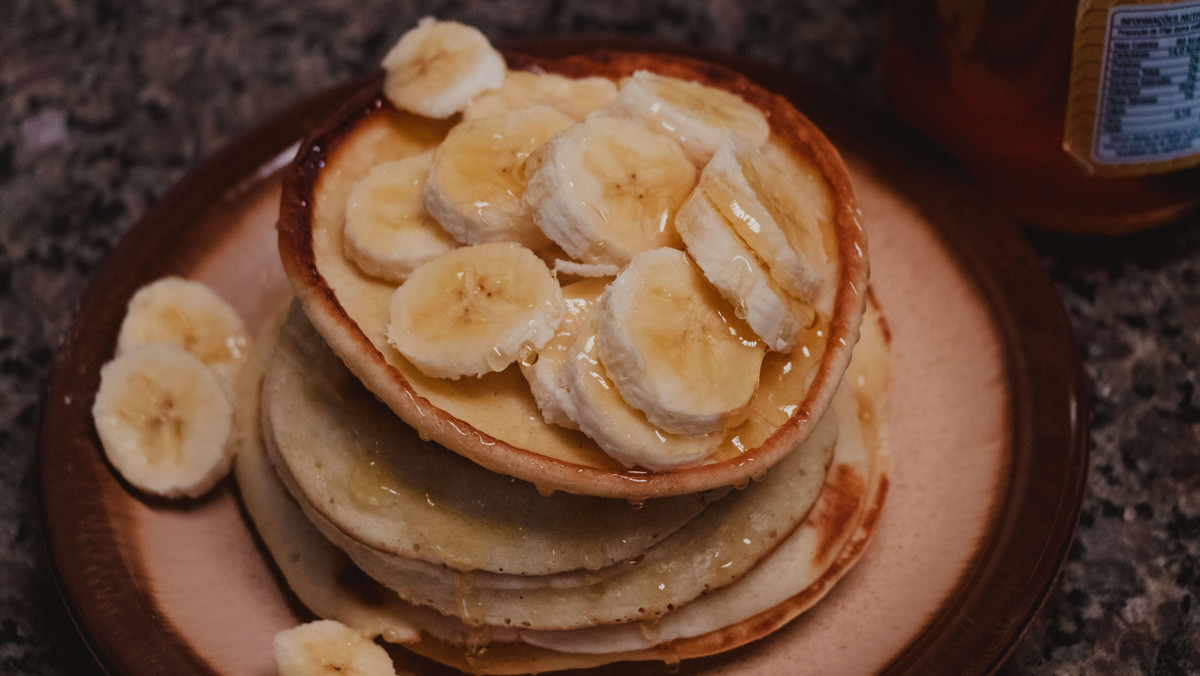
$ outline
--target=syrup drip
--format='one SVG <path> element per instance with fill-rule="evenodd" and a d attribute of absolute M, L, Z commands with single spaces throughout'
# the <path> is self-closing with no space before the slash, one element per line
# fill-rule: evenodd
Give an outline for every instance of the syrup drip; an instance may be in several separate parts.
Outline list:
<path fill-rule="evenodd" d="M 401 496 L 401 489 L 381 455 L 378 445 L 373 445 L 364 449 L 361 444 L 349 477 L 350 491 L 353 498 L 368 505 L 379 507 L 397 504 Z"/>

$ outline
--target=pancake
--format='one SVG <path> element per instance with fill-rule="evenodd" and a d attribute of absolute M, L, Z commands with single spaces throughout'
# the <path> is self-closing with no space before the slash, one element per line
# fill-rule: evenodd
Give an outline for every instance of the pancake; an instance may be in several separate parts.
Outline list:
<path fill-rule="evenodd" d="M 508 625 L 542 629 L 560 629 L 652 619 L 737 579 L 782 541 L 808 513 L 821 488 L 837 436 L 837 416 L 828 413 L 810 438 L 764 476 L 710 505 L 659 542 L 597 570 L 554 575 L 515 573 L 539 565 L 539 557 L 559 561 L 563 550 L 603 547 L 633 539 L 674 509 L 686 496 L 651 500 L 638 509 L 618 500 L 565 495 L 544 498 L 526 484 L 490 473 L 434 445 L 426 443 L 362 389 L 298 311 L 293 308 L 265 377 L 263 433 L 267 448 L 285 484 L 319 530 L 370 575 L 414 604 L 429 606 L 471 624 Z M 458 573 L 412 560 L 407 547 L 382 549 L 375 543 L 414 539 L 414 530 L 425 546 L 418 551 L 455 551 L 460 559 L 497 561 L 492 574 Z M 384 475 L 392 502 L 385 511 L 354 498 L 355 468 L 369 460 L 373 463 L 371 487 Z M 365 529 L 377 534 L 370 541 L 358 537 Z"/>
<path fill-rule="evenodd" d="M 776 550 L 740 580 L 677 609 L 654 621 L 553 632 L 522 630 L 509 627 L 472 628 L 455 619 L 404 602 L 357 569 L 347 556 L 322 536 L 287 493 L 268 461 L 253 412 L 258 406 L 255 370 L 261 371 L 261 361 L 252 357 L 239 393 L 239 451 L 234 469 L 246 508 L 292 591 L 319 616 L 339 620 L 366 634 L 405 645 L 410 650 L 475 673 L 520 673 L 586 667 L 627 660 L 659 660 L 670 662 L 724 651 L 769 634 L 815 603 L 847 572 L 864 550 L 887 492 L 889 457 L 882 413 L 888 361 L 886 327 L 874 310 L 868 316 L 855 359 L 837 397 L 839 434 L 833 462 L 817 502 L 802 523 Z"/>
<path fill-rule="evenodd" d="M 453 382 L 426 377 L 388 344 L 385 334 L 393 285 L 366 276 L 341 253 L 345 201 L 354 183 L 376 164 L 424 151 L 436 144 L 446 126 L 395 111 L 381 96 L 379 79 L 367 87 L 338 115 L 310 137 L 286 175 L 279 229 L 281 259 L 295 290 L 313 324 L 353 373 L 401 418 L 433 440 L 490 470 L 534 482 L 543 488 L 590 495 L 636 499 L 686 494 L 738 483 L 764 471 L 810 435 L 829 404 L 849 360 L 861 319 L 867 275 L 866 244 L 844 166 L 829 142 L 784 99 L 760 89 L 733 71 L 680 57 L 658 54 L 601 53 L 558 60 L 510 58 L 510 68 L 540 69 L 572 76 L 595 75 L 616 79 L 647 69 L 733 91 L 765 112 L 773 131 L 765 152 L 784 157 L 814 181 L 798 181 L 797 189 L 815 212 L 834 268 L 830 294 L 816 300 L 817 319 L 791 354 L 770 353 L 763 363 L 759 388 L 746 421 L 726 432 L 725 443 L 705 465 L 672 471 L 650 472 L 623 469 L 583 434 L 545 423 L 516 365 L 496 374 Z"/>
<path fill-rule="evenodd" d="M 293 306 L 266 373 L 263 398 L 279 460 L 316 516 L 335 525 L 348 539 L 385 554 L 448 566 L 457 570 L 479 570 L 516 575 L 543 575 L 578 570 L 595 570 L 635 558 L 697 516 L 717 494 L 693 494 L 645 501 L 641 506 L 624 501 L 557 493 L 546 498 L 530 483 L 493 473 L 422 438 L 363 388 L 312 327 L 303 313 Z"/>

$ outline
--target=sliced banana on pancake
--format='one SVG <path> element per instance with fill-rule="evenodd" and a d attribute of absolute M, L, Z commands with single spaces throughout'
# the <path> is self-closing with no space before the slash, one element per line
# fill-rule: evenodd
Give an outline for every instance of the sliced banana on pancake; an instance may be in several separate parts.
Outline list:
<path fill-rule="evenodd" d="M 577 337 L 577 325 L 589 317 L 608 282 L 604 279 L 591 279 L 564 286 L 563 293 L 567 311 L 553 338 L 540 348 L 519 359 L 521 373 L 526 379 L 545 421 L 571 429 L 578 429 L 574 405 L 563 381 L 563 371 L 572 347 Z"/>
<path fill-rule="evenodd" d="M 772 138 L 759 150 L 767 162 L 769 174 L 772 167 L 782 174 L 782 180 L 762 181 L 767 184 L 767 191 L 772 197 L 771 203 L 780 211 L 780 221 L 790 221 L 795 232 L 784 232 L 789 237 L 799 237 L 793 244 L 814 267 L 824 266 L 824 278 L 832 281 L 833 257 L 837 254 L 823 234 L 824 226 L 835 217 L 829 183 L 809 160 L 797 154 L 778 138 Z M 836 291 L 836 283 L 823 283 L 818 285 L 821 292 L 811 299 L 819 311 L 826 312 L 825 307 Z M 858 257 L 865 257 L 867 251 L 863 249 L 854 251 Z"/>
<path fill-rule="evenodd" d="M 617 94 L 617 89 L 612 81 L 602 77 L 570 78 L 555 74 L 509 71 L 500 89 L 485 92 L 474 98 L 463 112 L 463 119 L 468 120 L 497 115 L 513 110 L 539 105 L 548 105 L 581 122 L 589 114 L 610 104 Z"/>
<path fill-rule="evenodd" d="M 713 453 L 722 441 L 722 435 L 682 436 L 666 432 L 649 422 L 644 414 L 622 398 L 597 354 L 597 338 L 593 322 L 585 321 L 577 323 L 577 336 L 569 354 L 563 372 L 563 382 L 569 392 L 576 423 L 581 431 L 596 442 L 603 451 L 627 467 L 639 467 L 654 471 L 660 471 L 698 465 Z"/>
<path fill-rule="evenodd" d="M 417 266 L 458 246 L 458 242 L 444 230 L 424 207 L 423 191 L 432 163 L 432 151 L 377 165 L 353 188 L 347 204 L 345 229 L 343 241 L 346 255 L 369 275 L 392 282 L 403 282 Z"/>
<path fill-rule="evenodd" d="M 546 247 L 550 243 L 535 223 L 531 211 L 522 199 L 526 189 L 526 160 L 532 152 L 556 134 L 574 123 L 572 118 L 548 106 L 538 106 L 463 122 L 454 127 L 434 152 L 433 163 L 425 189 L 425 206 L 447 232 L 463 243 L 516 242 L 535 250 Z"/>
<path fill-rule="evenodd" d="M 677 228 L 691 255 L 705 275 L 773 351 L 790 352 L 800 331 L 812 321 L 814 314 L 811 304 L 819 296 L 828 264 L 818 224 L 789 195 L 789 184 L 800 179 L 778 168 L 742 137 L 728 136 L 703 171 L 698 184 L 677 215 Z"/>
<path fill-rule="evenodd" d="M 395 669 L 391 659 L 383 647 L 347 626 L 334 620 L 318 620 L 279 632 L 275 637 L 274 648 L 276 663 L 280 676 L 395 676 Z"/>
<path fill-rule="evenodd" d="M 557 278 L 567 277 L 588 278 L 594 278 L 615 277 L 620 271 L 620 266 L 609 263 L 580 263 L 572 260 L 562 259 L 555 259 L 551 268 Z"/>
<path fill-rule="evenodd" d="M 398 108 L 433 118 L 444 119 L 464 109 L 473 97 L 485 91 L 498 88 L 505 82 L 506 65 L 503 57 L 479 30 L 463 24 L 426 17 L 419 21 L 417 27 L 407 32 L 387 54 L 381 63 L 386 72 L 384 95 Z"/>
<path fill-rule="evenodd" d="M 515 244 L 501 243 L 458 248 L 418 267 L 393 295 L 390 302 L 389 342 L 427 376 L 452 379 L 504 370 L 525 350 L 541 348 L 552 337 L 565 312 L 561 289 L 544 263 L 530 251 Z"/>
<path fill-rule="evenodd" d="M 696 166 L 705 166 L 727 133 L 736 133 L 760 147 L 770 136 L 770 125 L 760 110 L 735 94 L 694 82 L 654 74 L 647 71 L 639 71 L 622 82 L 616 98 L 605 114 L 636 119 L 650 129 L 678 141 Z"/>
<path fill-rule="evenodd" d="M 765 347 L 733 314 L 731 307 L 720 297 L 682 251 L 666 248 L 640 253 L 608 287 L 599 304 L 596 317 L 597 355 L 622 398 L 645 415 L 649 422 L 668 432 L 692 437 L 719 432 L 739 422 L 757 388 Z"/>
<path fill-rule="evenodd" d="M 678 144 L 627 119 L 594 117 L 557 135 L 530 156 L 527 166 L 529 180 L 524 197 L 540 230 L 571 256 L 584 263 L 606 263 L 623 265 L 640 251 L 681 244 L 673 225 L 675 212 L 694 186 L 697 174 Z"/>
<path fill-rule="evenodd" d="M 177 277 L 163 277 L 139 289 L 130 300 L 117 340 L 118 354 L 135 345 L 146 343 L 164 343 L 178 346 L 195 356 L 215 372 L 225 389 L 230 389 L 245 355 L 248 340 L 242 320 L 230 305 L 204 284 Z"/>
<path fill-rule="evenodd" d="M 102 368 L 100 385 L 93 408 L 95 425 L 106 455 L 113 466 L 130 484 L 147 493 L 167 497 L 197 497 L 210 489 L 225 475 L 230 465 L 229 441 L 232 425 L 232 405 L 224 387 L 206 365 L 193 355 L 174 345 L 151 343 L 128 347 L 116 358 Z"/>
<path fill-rule="evenodd" d="M 707 278 L 734 309 L 735 316 L 742 318 L 772 351 L 785 353 L 791 352 L 804 328 L 815 316 L 812 308 L 786 293 L 770 276 L 765 266 L 745 243 L 727 225 L 718 206 L 708 200 L 706 195 L 697 190 L 681 208 L 677 221 L 681 235 L 695 244 L 688 247 L 688 252 Z"/>
<path fill-rule="evenodd" d="M 789 293 L 801 299 L 814 299 L 823 283 L 827 259 L 820 228 L 812 214 L 795 203 L 793 186 L 805 179 L 786 172 L 767 158 L 754 146 L 739 136 L 731 135 L 723 143 L 705 170 L 705 179 L 700 189 L 721 209 L 724 220 L 766 265 L 773 278 Z"/>

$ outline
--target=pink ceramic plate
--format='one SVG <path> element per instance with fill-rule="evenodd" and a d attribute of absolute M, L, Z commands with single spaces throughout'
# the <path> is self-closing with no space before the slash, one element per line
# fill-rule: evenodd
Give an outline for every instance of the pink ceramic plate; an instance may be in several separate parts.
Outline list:
<path fill-rule="evenodd" d="M 987 673 L 999 666 L 1044 599 L 1071 542 L 1086 470 L 1085 413 L 1075 348 L 1055 293 L 1014 224 L 990 211 L 955 170 L 902 127 L 860 106 L 794 82 L 787 73 L 726 60 L 769 89 L 786 94 L 827 133 L 845 155 L 868 225 L 873 287 L 892 330 L 895 371 L 888 409 L 894 465 L 888 502 L 868 553 L 819 606 L 768 638 L 721 656 L 683 663 L 684 672 L 794 673 L 799 665 L 810 673 Z M 253 330 L 289 292 L 276 255 L 274 226 L 280 191 L 278 169 L 292 157 L 295 140 L 343 101 L 355 82 L 315 98 L 261 127 L 193 171 L 132 230 L 86 296 L 74 328 L 59 354 L 45 409 L 40 452 L 40 484 L 46 536 L 63 594 L 88 642 L 109 672 L 133 674 L 273 674 L 272 637 L 277 631 L 310 618 L 287 591 L 249 526 L 230 480 L 200 503 L 170 504 L 135 497 L 104 462 L 89 416 L 101 365 L 111 357 L 124 305 L 137 287 L 164 274 L 180 274 L 204 281 L 233 303 Z M 401 657 L 400 673 L 424 673 L 443 669 L 418 657 Z M 521 48 L 538 54 L 561 54 L 582 46 L 543 42 Z"/>

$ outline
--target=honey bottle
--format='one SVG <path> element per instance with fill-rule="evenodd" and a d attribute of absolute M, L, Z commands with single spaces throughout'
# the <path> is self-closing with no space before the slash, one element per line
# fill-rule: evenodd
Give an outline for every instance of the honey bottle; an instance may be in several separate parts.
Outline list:
<path fill-rule="evenodd" d="M 1179 1 L 1065 0 L 893 0 L 885 58 L 886 92 L 897 114 L 948 150 L 985 186 L 1028 223 L 1064 231 L 1114 234 L 1142 229 L 1176 220 L 1200 207 L 1200 93 L 1196 85 L 1200 63 L 1200 0 Z"/>

